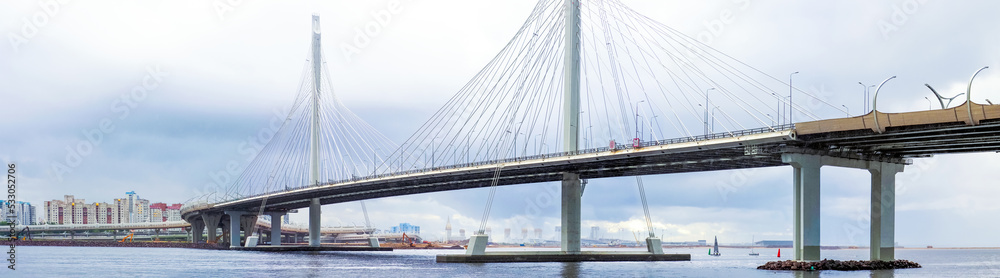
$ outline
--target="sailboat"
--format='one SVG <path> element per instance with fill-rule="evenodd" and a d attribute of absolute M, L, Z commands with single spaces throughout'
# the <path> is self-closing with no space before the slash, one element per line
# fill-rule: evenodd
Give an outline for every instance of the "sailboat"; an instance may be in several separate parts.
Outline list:
<path fill-rule="evenodd" d="M 758 256 L 761 254 L 754 252 L 753 247 L 755 244 L 754 240 L 755 240 L 753 236 L 752 235 L 751 248 L 750 252 L 751 251 L 748 255 L 751 256 Z"/>
<path fill-rule="evenodd" d="M 721 255 L 719 252 L 717 236 L 716 235 L 714 242 L 714 246 L 711 250 L 710 248 L 709 255 L 712 256 L 719 256 Z"/>

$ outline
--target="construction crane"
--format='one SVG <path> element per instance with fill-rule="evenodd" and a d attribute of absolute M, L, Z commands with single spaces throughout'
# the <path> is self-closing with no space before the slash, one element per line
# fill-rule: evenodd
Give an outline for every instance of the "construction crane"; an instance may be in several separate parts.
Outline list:
<path fill-rule="evenodd" d="M 23 238 L 21 239 L 22 241 L 27 240 L 32 240 L 30 230 L 26 225 L 22 230 L 15 235 L 14 238 L 17 238 L 22 234 L 26 235 L 20 238 Z"/>
<path fill-rule="evenodd" d="M 413 238 L 406 235 L 406 233 L 403 233 L 402 236 L 402 242 L 403 244 L 407 244 L 411 247 L 414 247 Z"/>
<path fill-rule="evenodd" d="M 124 243 L 127 239 L 129 243 L 132 243 L 134 238 L 134 232 L 130 232 L 130 234 L 122 238 L 120 242 Z"/>

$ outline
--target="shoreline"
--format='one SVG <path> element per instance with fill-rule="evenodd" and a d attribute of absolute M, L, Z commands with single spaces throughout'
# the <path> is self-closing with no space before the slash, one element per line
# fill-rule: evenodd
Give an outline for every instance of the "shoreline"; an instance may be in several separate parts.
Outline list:
<path fill-rule="evenodd" d="M 222 250 L 228 250 L 228 247 L 221 247 L 213 244 L 163 241 L 139 241 L 124 243 L 117 241 L 68 240 L 16 240 L 15 246 L 51 246 L 74 247 L 122 247 L 175 248 L 211 249 Z M 937 249 L 944 250 L 1000 250 L 1000 247 L 941 247 L 927 248 L 903 247 L 896 250 L 933 250 Z M 443 250 L 454 249 L 460 249 L 455 246 L 444 246 L 438 245 L 409 247 L 401 244 L 384 243 L 384 245 L 390 246 L 395 249 L 439 249 Z M 489 249 L 511 249 L 558 248 L 558 246 L 522 246 L 502 245 L 500 246 L 490 246 Z M 841 250 L 870 249 L 866 247 L 824 247 L 824 250 Z M 688 249 L 707 248 L 703 246 L 664 246 L 663 249 Z M 610 248 L 625 248 L 644 249 L 644 247 L 609 247 L 601 246 L 599 247 L 586 247 L 589 248 L 601 249 Z M 753 247 L 756 249 L 792 249 L 789 247 L 783 247 L 779 248 L 773 247 Z M 749 247 L 722 247 L 720 248 L 749 249 Z M 290 246 L 294 246 L 297 244 L 286 244 Z"/>
<path fill-rule="evenodd" d="M 197 249 L 220 250 L 226 250 L 229 248 L 221 248 L 216 245 L 203 243 L 167 242 L 140 241 L 132 242 L 106 241 L 50 241 L 44 240 L 20 241 L 14 243 L 16 247 L 29 246 L 67 247 L 112 247 L 135 248 L 180 248 Z"/>

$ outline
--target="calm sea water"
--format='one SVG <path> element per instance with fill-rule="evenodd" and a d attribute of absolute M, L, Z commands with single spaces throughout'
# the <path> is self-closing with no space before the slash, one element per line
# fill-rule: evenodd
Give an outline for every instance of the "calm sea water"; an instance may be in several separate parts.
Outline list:
<path fill-rule="evenodd" d="M 611 262 L 555 263 L 459 264 L 435 264 L 435 254 L 462 253 L 462 250 L 399 250 L 392 252 L 361 252 L 275 253 L 155 248 L 45 247 L 21 247 L 17 248 L 17 271 L 3 269 L 1 277 L 365 277 L 370 276 L 393 277 L 672 277 L 1000 277 L 1000 250 L 897 250 L 897 258 L 915 261 L 923 265 L 921 269 L 849 272 L 829 271 L 808 273 L 787 271 L 767 271 L 754 269 L 759 265 L 775 259 L 776 249 L 757 249 L 761 257 L 749 257 L 747 249 L 721 249 L 722 257 L 707 256 L 707 249 L 666 249 L 666 253 L 691 253 L 691 262 Z M 867 250 L 823 250 L 823 256 L 830 259 L 855 260 L 867 258 Z M 782 249 L 783 259 L 791 258 L 790 250 Z M 519 249 L 501 249 L 505 251 L 516 251 Z"/>

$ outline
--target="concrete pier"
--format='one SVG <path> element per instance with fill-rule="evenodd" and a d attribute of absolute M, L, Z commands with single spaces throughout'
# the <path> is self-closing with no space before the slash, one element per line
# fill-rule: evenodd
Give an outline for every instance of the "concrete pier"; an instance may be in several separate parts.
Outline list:
<path fill-rule="evenodd" d="M 663 251 L 661 239 L 654 237 L 649 237 L 646 239 L 647 247 L 647 251 L 651 254 L 659 255 L 660 254 L 664 254 Z"/>
<path fill-rule="evenodd" d="M 886 163 L 880 163 L 877 167 L 870 168 L 871 178 L 871 215 L 870 252 L 871 260 L 876 261 L 894 261 L 894 212 L 895 190 L 895 175 L 903 170 L 903 165 Z"/>
<path fill-rule="evenodd" d="M 203 243 L 204 241 L 203 234 L 205 230 L 205 225 L 204 221 L 195 221 L 192 223 L 191 236 L 191 242 L 194 243 Z M 115 232 L 117 236 L 117 231 L 115 231 Z"/>
<path fill-rule="evenodd" d="M 784 153 L 782 157 L 783 162 L 791 165 L 794 169 L 793 188 L 794 209 L 793 232 L 795 260 L 816 261 L 821 260 L 820 245 L 820 174 L 822 166 L 831 166 L 867 170 L 871 173 L 871 260 L 894 261 L 894 219 L 895 175 L 904 170 L 905 164 L 889 162 L 795 153 Z"/>
<path fill-rule="evenodd" d="M 319 198 L 311 199 L 309 210 L 309 245 L 315 247 L 319 247 L 321 243 L 320 241 L 321 223 L 321 207 Z"/>
<path fill-rule="evenodd" d="M 820 207 L 821 200 L 820 196 L 821 178 L 820 176 L 822 164 L 818 156 L 792 156 L 796 158 L 789 162 L 797 172 L 796 179 L 797 184 L 796 186 L 801 195 L 796 197 L 798 198 L 796 211 L 800 218 L 798 228 L 795 238 L 801 242 L 796 245 L 802 249 L 797 249 L 795 253 L 798 260 L 820 260 Z"/>
<path fill-rule="evenodd" d="M 485 250 L 488 244 L 489 235 L 476 234 L 471 237 L 469 243 L 466 254 L 469 255 L 485 255 Z"/>
<path fill-rule="evenodd" d="M 581 252 L 581 244 L 580 240 L 581 236 L 581 209 L 582 189 L 579 174 L 571 173 L 565 173 L 562 183 L 562 214 L 561 245 L 562 251 L 568 254 L 575 254 Z"/>
<path fill-rule="evenodd" d="M 241 239 L 240 233 L 241 219 L 245 212 L 241 211 L 225 211 L 225 214 L 229 216 L 229 224 L 230 248 L 234 248 L 241 247 L 240 243 Z"/>
<path fill-rule="evenodd" d="M 281 219 L 287 212 L 268 212 L 271 218 L 271 230 L 270 237 L 271 245 L 276 246 L 281 246 L 281 227 L 282 223 Z"/>
<path fill-rule="evenodd" d="M 207 237 L 206 242 L 214 242 L 218 236 L 217 234 L 217 230 L 219 227 L 220 221 L 222 217 L 222 214 L 218 214 L 212 213 L 214 214 L 205 214 L 201 216 L 206 229 L 207 229 Z"/>
<path fill-rule="evenodd" d="M 243 232 L 243 243 L 240 244 L 241 247 L 246 245 L 245 241 L 249 240 L 253 236 L 252 231 L 253 231 L 258 219 L 257 215 L 253 213 L 245 213 L 240 219 L 240 227 Z M 255 239 L 259 240 L 259 237 L 255 237 Z"/>

